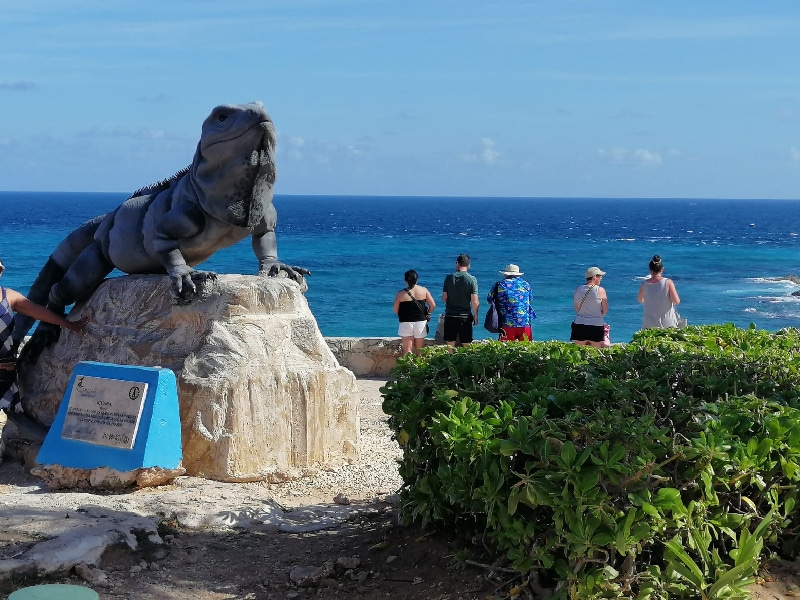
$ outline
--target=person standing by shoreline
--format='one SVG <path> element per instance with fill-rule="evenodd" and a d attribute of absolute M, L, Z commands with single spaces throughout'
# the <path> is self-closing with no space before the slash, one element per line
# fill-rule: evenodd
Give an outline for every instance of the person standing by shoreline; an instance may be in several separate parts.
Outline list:
<path fill-rule="evenodd" d="M 521 277 L 524 273 L 519 270 L 519 266 L 515 264 L 509 264 L 500 272 L 505 278 L 495 283 L 487 298 L 489 302 L 495 301 L 498 307 L 500 330 L 499 341 L 533 341 L 532 320 L 536 318 L 536 314 L 532 307 L 532 289 L 529 283 Z"/>
<path fill-rule="evenodd" d="M 414 270 L 407 270 L 404 275 L 406 287 L 397 292 L 394 302 L 394 312 L 398 315 L 399 323 L 398 334 L 401 338 L 403 354 L 413 353 L 419 355 L 419 349 L 423 347 L 428 330 L 428 323 L 436 305 L 428 289 L 418 284 L 418 273 Z"/>
<path fill-rule="evenodd" d="M 570 339 L 579 345 L 589 345 L 600 348 L 605 346 L 605 337 L 604 318 L 608 311 L 608 302 L 606 292 L 600 285 L 605 272 L 595 266 L 589 268 L 585 273 L 586 283 L 577 287 L 574 293 L 573 302 L 576 315 L 572 323 Z"/>
<path fill-rule="evenodd" d="M 649 264 L 650 277 L 641 284 L 638 294 L 638 302 L 644 306 L 644 312 L 642 328 L 678 328 L 678 315 L 675 309 L 680 303 L 680 299 L 673 281 L 663 276 L 664 267 L 660 256 L 655 254 Z"/>
<path fill-rule="evenodd" d="M 473 342 L 473 325 L 477 325 L 479 304 L 477 279 L 467 272 L 471 264 L 469 255 L 461 254 L 456 258 L 455 271 L 447 276 L 444 281 L 442 298 L 445 303 L 445 318 L 443 332 L 443 339 L 447 345 L 455 346 L 457 341 L 464 345 Z"/>

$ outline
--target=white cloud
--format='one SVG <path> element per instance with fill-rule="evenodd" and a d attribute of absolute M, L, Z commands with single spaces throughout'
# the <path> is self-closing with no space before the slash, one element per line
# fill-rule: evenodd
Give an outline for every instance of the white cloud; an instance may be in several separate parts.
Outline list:
<path fill-rule="evenodd" d="M 644 149 L 637 149 L 632 152 L 632 159 L 639 164 L 643 166 L 660 166 L 663 162 L 660 154 L 659 153 Z"/>
<path fill-rule="evenodd" d="M 637 149 L 631 150 L 621 147 L 608 150 L 604 149 L 597 149 L 598 156 L 615 164 L 626 165 L 631 165 L 643 167 L 654 167 L 663 165 L 663 160 L 660 153 L 645 149 Z"/>
<path fill-rule="evenodd" d="M 800 164 L 800 149 L 798 149 L 798 148 L 794 146 L 790 148 L 790 156 L 792 161 L 796 163 Z"/>
<path fill-rule="evenodd" d="M 0 90 L 23 91 L 32 90 L 36 88 L 36 84 L 32 82 L 26 81 L 16 81 L 14 82 L 0 82 Z"/>
<path fill-rule="evenodd" d="M 479 153 L 471 154 L 462 154 L 461 159 L 465 162 L 469 163 L 480 162 L 487 165 L 497 164 L 502 157 L 502 153 L 495 149 L 495 141 L 491 138 L 485 137 L 481 139 L 481 144 L 483 148 Z"/>
<path fill-rule="evenodd" d="M 284 142 L 288 147 L 287 153 L 290 158 L 297 160 L 303 159 L 303 149 L 306 143 L 304 137 L 294 136 Z M 279 142 L 278 145 L 278 152 L 280 152 L 283 144 Z"/>
<path fill-rule="evenodd" d="M 168 137 L 167 133 L 163 130 L 153 129 L 143 129 L 136 133 L 134 137 L 141 140 L 156 141 L 166 140 Z"/>
<path fill-rule="evenodd" d="M 284 155 L 295 161 L 302 161 L 306 160 L 325 165 L 337 163 L 344 159 L 363 159 L 369 156 L 370 147 L 367 142 L 355 144 L 345 144 L 331 141 L 309 140 L 300 136 L 283 137 L 279 134 L 277 149 L 279 155 Z"/>

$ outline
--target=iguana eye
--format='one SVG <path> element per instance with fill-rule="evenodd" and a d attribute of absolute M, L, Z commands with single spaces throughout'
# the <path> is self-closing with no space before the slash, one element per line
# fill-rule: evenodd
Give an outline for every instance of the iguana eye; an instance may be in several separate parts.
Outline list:
<path fill-rule="evenodd" d="M 225 123 L 229 117 L 229 115 L 225 113 L 219 113 L 217 117 L 217 121 L 220 123 Z"/>

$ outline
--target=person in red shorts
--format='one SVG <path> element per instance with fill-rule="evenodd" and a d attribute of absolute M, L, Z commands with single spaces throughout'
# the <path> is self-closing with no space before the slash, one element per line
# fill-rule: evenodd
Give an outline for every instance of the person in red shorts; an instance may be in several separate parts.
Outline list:
<path fill-rule="evenodd" d="M 501 331 L 499 337 L 499 341 L 533 341 L 532 320 L 537 317 L 532 307 L 532 289 L 529 283 L 521 277 L 524 273 L 520 271 L 519 266 L 515 264 L 509 264 L 500 273 L 505 277 L 493 286 L 487 298 L 489 302 L 496 301 L 500 320 Z"/>

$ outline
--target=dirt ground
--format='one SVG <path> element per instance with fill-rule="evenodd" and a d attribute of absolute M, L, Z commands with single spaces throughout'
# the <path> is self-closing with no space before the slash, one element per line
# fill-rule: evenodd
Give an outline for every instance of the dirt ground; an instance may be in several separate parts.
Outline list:
<path fill-rule="evenodd" d="M 390 490 L 347 490 L 339 483 L 305 487 L 294 485 L 224 484 L 203 481 L 187 486 L 172 485 L 113 497 L 117 504 L 143 497 L 163 503 L 163 519 L 158 530 L 165 544 L 153 545 L 143 535 L 135 552 L 125 545 L 109 548 L 96 565 L 83 565 L 55 576 L 0 579 L 0 598 L 18 589 L 47 582 L 89 586 L 104 600 L 262 600 L 306 598 L 331 599 L 335 598 L 374 599 L 391 597 L 412 600 L 491 600 L 509 597 L 509 591 L 522 582 L 520 577 L 501 568 L 493 569 L 479 547 L 455 530 L 435 533 L 398 526 L 397 502 Z M 263 496 L 291 508 L 321 503 L 333 506 L 335 494 L 345 492 L 357 516 L 333 528 L 305 533 L 218 526 L 200 528 L 181 526 L 168 503 L 175 494 L 201 496 L 209 505 L 223 500 L 233 504 Z M 787 600 L 800 597 L 800 564 L 777 563 L 766 568 L 758 584 L 752 586 L 753 600 Z M 359 381 L 362 434 L 373 435 L 385 427 L 385 416 L 380 409 L 379 381 Z M 0 493 L 51 494 L 16 461 L 0 463 Z M 0 558 L 10 558 L 30 548 L 38 536 L 33 530 L 27 533 L 0 531 Z M 525 586 L 515 598 L 537 598 Z"/>
<path fill-rule="evenodd" d="M 370 503 L 352 503 L 361 516 L 331 529 L 305 533 L 296 533 L 216 527 L 199 529 L 182 527 L 176 522 L 165 518 L 159 529 L 165 544 L 155 545 L 142 538 L 136 552 L 125 546 L 116 546 L 106 551 L 97 565 L 74 569 L 57 576 L 0 579 L 0 598 L 20 588 L 47 583 L 66 583 L 91 587 L 104 599 L 145 600 L 257 600 L 297 598 L 406 598 L 410 600 L 437 599 L 441 600 L 503 598 L 499 591 L 514 579 L 513 575 L 466 564 L 457 560 L 458 552 L 471 544 L 453 532 L 435 534 L 397 525 L 397 505 L 379 501 Z M 33 478 L 18 465 L 3 464 L 0 468 L 1 484 L 31 485 Z M 0 556 L 4 546 L 24 547 L 36 540 L 0 534 Z"/>
<path fill-rule="evenodd" d="M 187 529 L 167 520 L 160 526 L 165 545 L 142 544 L 136 552 L 120 545 L 105 552 L 100 562 L 86 570 L 74 569 L 59 576 L 16 578 L 0 581 L 0 598 L 26 586 L 48 583 L 65 583 L 91 587 L 105 600 L 266 600 L 314 598 L 321 599 L 374 599 L 391 597 L 412 600 L 494 600 L 509 598 L 509 590 L 522 581 L 512 573 L 491 569 L 479 561 L 480 551 L 456 532 L 432 533 L 397 525 L 396 506 L 384 502 L 359 505 L 363 517 L 332 529 L 307 533 L 265 532 L 229 528 Z M 796 564 L 773 564 L 752 589 L 753 600 L 788 600 L 800 597 L 800 567 Z M 0 467 L 2 481 L 12 477 L 21 482 L 30 477 L 17 465 Z M 469 548 L 474 565 L 459 559 L 461 550 Z M 517 598 L 538 598 L 525 587 Z M 0 546 L 16 541 L 0 536 Z"/>

